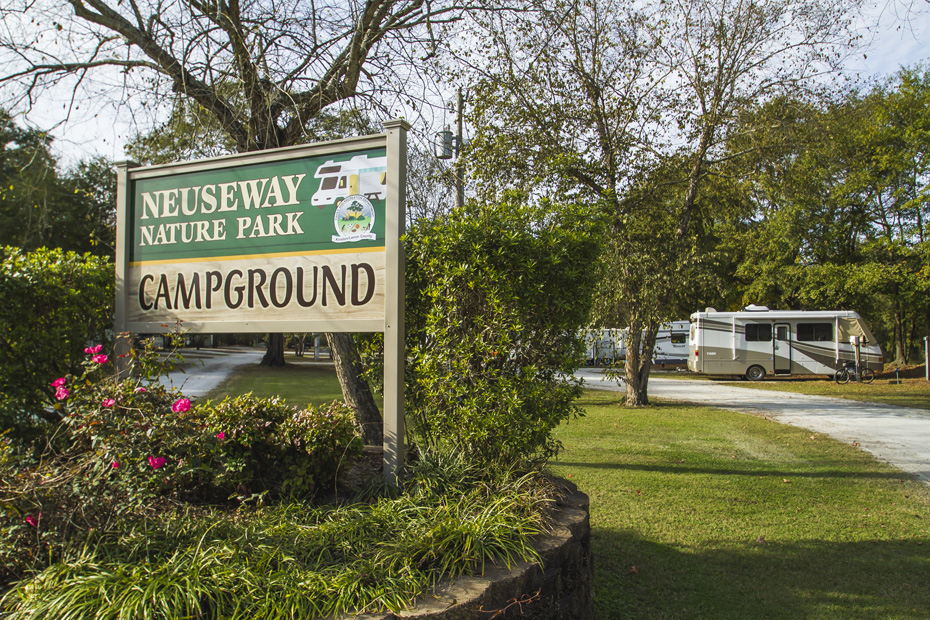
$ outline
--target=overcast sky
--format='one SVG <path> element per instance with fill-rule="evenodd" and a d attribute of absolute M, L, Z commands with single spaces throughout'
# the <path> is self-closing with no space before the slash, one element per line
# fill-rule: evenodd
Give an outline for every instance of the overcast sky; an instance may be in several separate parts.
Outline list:
<path fill-rule="evenodd" d="M 852 55 L 846 65 L 850 75 L 858 84 L 890 76 L 903 66 L 912 67 L 930 59 L 930 0 L 880 0 L 860 21 L 860 31 L 868 48 L 864 53 Z M 128 108 L 98 107 L 100 102 L 88 102 L 83 109 L 72 111 L 71 119 L 66 125 L 51 129 L 55 138 L 54 151 L 65 167 L 96 154 L 117 161 L 124 159 L 123 145 L 134 133 L 134 128 L 127 120 L 130 116 Z M 29 116 L 30 125 L 47 130 L 61 117 L 65 102 L 46 97 L 42 106 Z"/>

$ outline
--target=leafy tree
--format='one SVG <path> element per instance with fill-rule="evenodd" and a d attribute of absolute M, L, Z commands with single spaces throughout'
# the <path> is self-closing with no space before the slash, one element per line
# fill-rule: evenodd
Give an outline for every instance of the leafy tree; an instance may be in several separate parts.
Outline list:
<path fill-rule="evenodd" d="M 49 244 L 53 226 L 51 220 L 55 214 L 51 205 L 55 199 L 55 189 L 59 180 L 49 148 L 52 139 L 42 131 L 18 128 L 8 111 L 0 110 L 0 245 L 12 245 L 32 249 Z"/>
<path fill-rule="evenodd" d="M 54 245 L 63 249 L 109 257 L 115 256 L 116 198 L 116 175 L 112 163 L 100 157 L 91 160 L 79 162 L 75 168 L 69 171 L 59 180 L 60 204 L 55 208 L 60 222 L 55 226 Z"/>
<path fill-rule="evenodd" d="M 76 168 L 61 176 L 56 169 L 57 163 L 50 151 L 51 139 L 45 132 L 17 127 L 8 112 L 0 110 L 0 245 L 9 245 L 31 250 L 41 247 L 57 247 L 81 253 L 88 252 L 103 256 L 114 255 L 115 197 L 115 175 L 108 162 L 101 159 L 80 162 Z"/>
<path fill-rule="evenodd" d="M 767 124 L 772 130 L 764 135 L 742 135 L 729 146 L 735 152 L 757 148 L 759 167 L 744 169 L 743 177 L 751 190 L 753 231 L 745 243 L 749 253 L 738 274 L 746 283 L 744 298 L 755 302 L 794 308 L 854 308 L 874 320 L 876 334 L 886 342 L 886 350 L 894 352 L 894 363 L 905 364 L 916 342 L 915 329 L 919 326 L 927 333 L 927 281 L 924 273 L 928 208 L 925 192 L 930 180 L 924 155 L 927 142 L 927 77 L 914 70 L 904 70 L 892 79 L 866 92 L 846 91 L 818 105 L 790 99 L 775 101 L 754 111 L 753 125 Z"/>
<path fill-rule="evenodd" d="M 526 205 L 521 198 L 509 196 L 497 204 L 473 204 L 452 211 L 447 219 L 418 222 L 407 235 L 407 350 L 410 361 L 407 379 L 407 416 L 417 446 L 422 454 L 462 456 L 484 467 L 511 466 L 547 458 L 557 449 L 550 432 L 562 421 L 578 413 L 573 402 L 580 392 L 579 382 L 571 378 L 583 355 L 578 334 L 585 322 L 591 304 L 603 219 L 587 206 Z"/>
<path fill-rule="evenodd" d="M 801 91 L 812 76 L 831 64 L 830 52 L 847 43 L 848 3 L 842 0 L 679 0 L 630 5 L 608 0 L 581 3 L 537 3 L 533 12 L 511 16 L 493 16 L 484 22 L 489 61 L 474 63 L 477 103 L 472 119 L 477 130 L 470 169 L 494 187 L 517 187 L 541 196 L 567 196 L 596 202 L 613 214 L 611 244 L 604 273 L 613 276 L 603 281 L 597 321 L 604 324 L 627 320 L 634 339 L 646 329 L 644 346 L 629 348 L 626 369 L 628 405 L 648 403 L 647 384 L 654 334 L 660 323 L 684 309 L 676 304 L 676 292 L 690 285 L 684 274 L 707 253 L 701 240 L 713 225 L 698 222 L 712 210 L 698 199 L 717 166 L 734 153 L 725 153 L 726 139 L 737 129 L 740 110 L 782 93 Z"/>

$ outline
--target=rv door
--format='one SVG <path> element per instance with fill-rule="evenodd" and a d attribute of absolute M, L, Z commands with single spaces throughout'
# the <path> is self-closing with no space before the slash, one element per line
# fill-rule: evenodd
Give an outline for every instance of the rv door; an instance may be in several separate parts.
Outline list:
<path fill-rule="evenodd" d="M 791 374 L 791 352 L 792 348 L 791 343 L 791 333 L 790 324 L 784 323 L 778 323 L 774 325 L 775 331 L 773 342 L 773 370 L 774 374 Z"/>

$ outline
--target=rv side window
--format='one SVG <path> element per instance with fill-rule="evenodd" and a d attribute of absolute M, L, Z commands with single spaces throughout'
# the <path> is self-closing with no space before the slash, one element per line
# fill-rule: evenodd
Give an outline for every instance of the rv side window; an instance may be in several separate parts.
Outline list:
<path fill-rule="evenodd" d="M 681 332 L 673 332 L 670 337 L 670 342 L 673 344 L 685 344 L 687 340 L 687 333 Z"/>
<path fill-rule="evenodd" d="M 321 189 L 328 190 L 335 189 L 337 184 L 337 177 L 328 177 L 323 179 L 321 185 Z"/>
<path fill-rule="evenodd" d="M 772 325 L 763 323 L 765 324 L 746 324 L 745 329 L 746 342 L 755 341 L 760 341 L 767 342 L 772 340 Z"/>
<path fill-rule="evenodd" d="M 339 188 L 343 190 L 346 186 L 346 177 L 342 176 L 344 177 L 339 177 Z"/>
<path fill-rule="evenodd" d="M 830 323 L 797 323 L 797 341 L 804 341 L 829 342 L 833 341 L 833 325 Z"/>

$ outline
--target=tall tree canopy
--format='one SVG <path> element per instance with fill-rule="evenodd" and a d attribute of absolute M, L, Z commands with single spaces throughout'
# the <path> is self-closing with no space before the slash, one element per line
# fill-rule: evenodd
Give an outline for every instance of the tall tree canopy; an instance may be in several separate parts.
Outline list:
<path fill-rule="evenodd" d="M 64 174 L 59 173 L 56 161 L 51 151 L 52 140 L 46 132 L 19 127 L 7 111 L 0 110 L 0 246 L 12 246 L 33 250 L 41 247 L 60 248 L 81 253 L 89 252 L 101 256 L 111 256 L 114 252 L 115 176 L 107 162 L 98 159 L 80 162 L 75 168 Z"/>
<path fill-rule="evenodd" d="M 742 240 L 747 253 L 738 273 L 746 301 L 790 308 L 854 308 L 872 320 L 876 334 L 896 364 L 905 364 L 921 340 L 918 334 L 930 334 L 928 227 L 930 220 L 930 115 L 930 74 L 923 70 L 907 69 L 870 89 L 839 92 L 820 104 L 782 98 L 755 109 L 747 123 L 769 127 L 768 133 L 735 136 L 728 148 L 732 152 L 754 151 L 754 164 L 737 173 L 745 189 L 751 233 Z"/>
<path fill-rule="evenodd" d="M 598 322 L 630 329 L 634 341 L 645 330 L 645 342 L 627 347 L 626 379 L 628 404 L 645 404 L 655 331 L 660 323 L 686 310 L 678 301 L 688 299 L 697 259 L 715 261 L 702 240 L 708 228 L 700 222 L 714 206 L 698 199 L 716 165 L 726 156 L 725 141 L 738 126 L 739 111 L 782 93 L 804 90 L 816 74 L 829 70 L 839 50 L 848 43 L 849 10 L 855 2 L 844 0 L 665 0 L 632 4 L 606 0 L 579 3 L 535 3 L 535 10 L 517 15 L 492 15 L 483 21 L 487 53 L 473 62 L 476 106 L 473 118 L 478 134 L 473 144 L 471 169 L 484 180 L 519 187 L 543 195 L 574 195 L 598 202 L 613 213 L 612 250 L 607 252 Z"/>
<path fill-rule="evenodd" d="M 361 95 L 386 108 L 396 103 L 389 94 L 409 99 L 416 90 L 407 87 L 417 61 L 437 52 L 443 27 L 459 18 L 468 7 L 453 0 L 436 2 L 420 0 L 330 1 L 287 0 L 283 2 L 175 0 L 70 0 L 64 4 L 43 0 L 13 0 L 0 7 L 0 16 L 9 27 L 0 32 L 0 45 L 7 64 L 0 83 L 18 86 L 7 91 L 17 104 L 33 102 L 50 87 L 59 87 L 61 78 L 70 78 L 78 97 L 115 83 L 121 89 L 102 93 L 108 98 L 138 96 L 137 106 L 164 106 L 177 97 L 191 99 L 204 110 L 240 153 L 303 142 L 308 124 L 328 106 Z M 35 34 L 24 41 L 23 33 Z"/>

